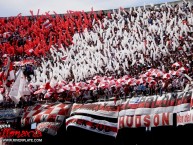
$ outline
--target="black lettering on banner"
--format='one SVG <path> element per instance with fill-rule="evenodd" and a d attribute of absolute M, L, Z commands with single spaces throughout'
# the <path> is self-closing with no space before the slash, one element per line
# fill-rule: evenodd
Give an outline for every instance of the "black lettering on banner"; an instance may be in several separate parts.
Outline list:
<path fill-rule="evenodd" d="M 94 129 L 92 130 L 96 129 L 97 125 L 97 124 L 93 122 L 91 126 L 91 129 Z"/>
<path fill-rule="evenodd" d="M 154 100 L 154 97 L 149 97 L 146 99 L 145 106 L 144 104 L 145 108 L 151 108 L 152 104 Z"/>
<path fill-rule="evenodd" d="M 55 121 L 56 122 L 63 122 L 63 120 L 62 116 L 58 115 L 57 114 Z"/>
<path fill-rule="evenodd" d="M 161 108 L 162 107 L 167 107 L 167 106 L 169 99 L 169 95 L 164 95 L 166 96 L 162 98 Z"/>
<path fill-rule="evenodd" d="M 104 125 L 100 124 L 98 124 L 98 130 L 101 131 L 104 129 Z"/>
<path fill-rule="evenodd" d="M 29 122 L 30 124 L 34 122 L 34 117 L 31 117 L 29 120 Z"/>
<path fill-rule="evenodd" d="M 42 122 L 45 122 L 47 118 L 48 115 L 47 114 L 43 114 L 42 117 Z"/>
<path fill-rule="evenodd" d="M 82 120 L 82 126 L 86 126 L 87 125 L 87 121 L 86 120 Z"/>
<path fill-rule="evenodd" d="M 105 132 L 109 132 L 110 131 L 110 127 L 109 126 L 105 126 L 104 130 Z"/>

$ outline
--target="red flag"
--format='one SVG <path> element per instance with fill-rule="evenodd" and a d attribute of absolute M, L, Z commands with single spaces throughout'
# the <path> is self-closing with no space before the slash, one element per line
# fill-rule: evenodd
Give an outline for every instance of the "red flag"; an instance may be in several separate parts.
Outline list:
<path fill-rule="evenodd" d="M 94 17 L 97 22 L 98 20 L 96 13 L 94 11 Z"/>
<path fill-rule="evenodd" d="M 52 44 L 52 32 L 50 32 L 49 45 L 50 48 Z"/>
<path fill-rule="evenodd" d="M 38 47 L 36 47 L 34 53 L 36 56 L 39 56 L 39 51 Z"/>
<path fill-rule="evenodd" d="M 32 47 L 30 47 L 27 45 L 25 45 L 24 49 L 26 54 L 29 56 L 31 55 L 31 54 L 34 50 L 33 51 Z"/>
<path fill-rule="evenodd" d="M 50 82 L 48 82 L 45 84 L 45 88 L 46 90 L 51 89 Z"/>
<path fill-rule="evenodd" d="M 61 30 L 59 33 L 59 38 L 58 43 L 60 49 L 61 46 Z"/>
<path fill-rule="evenodd" d="M 7 50 L 8 54 L 13 55 L 15 54 L 14 47 L 12 46 L 8 47 Z"/>
<path fill-rule="evenodd" d="M 111 14 L 112 13 L 108 12 L 108 18 L 111 19 L 112 17 L 111 18 Z"/>

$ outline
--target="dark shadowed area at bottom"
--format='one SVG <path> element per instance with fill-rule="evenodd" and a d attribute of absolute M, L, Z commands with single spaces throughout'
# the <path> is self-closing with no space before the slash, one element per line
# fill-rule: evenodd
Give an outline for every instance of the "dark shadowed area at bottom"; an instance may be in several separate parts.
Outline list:
<path fill-rule="evenodd" d="M 182 126 L 174 127 L 173 126 L 167 127 L 159 127 L 151 128 L 151 131 L 146 131 L 145 128 L 135 128 L 129 129 L 127 128 L 119 130 L 118 134 L 116 138 L 109 136 L 100 134 L 83 129 L 75 127 L 68 127 L 68 131 L 65 131 L 65 127 L 61 128 L 56 136 L 52 136 L 44 133 L 42 138 L 43 142 L 41 143 L 14 143 L 14 145 L 22 145 L 20 144 L 35 145 L 71 145 L 75 144 L 80 145 L 192 145 L 192 135 L 191 133 L 193 129 L 193 125 L 184 125 L 186 126 Z"/>

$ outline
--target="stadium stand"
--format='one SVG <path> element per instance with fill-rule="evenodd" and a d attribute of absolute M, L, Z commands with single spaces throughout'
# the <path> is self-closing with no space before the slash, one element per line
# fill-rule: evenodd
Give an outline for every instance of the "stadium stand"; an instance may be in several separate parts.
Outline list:
<path fill-rule="evenodd" d="M 193 5 L 190 0 L 172 4 L 168 3 L 158 5 L 124 9 L 120 8 L 116 10 L 102 11 L 96 12 L 92 10 L 90 12 L 78 11 L 68 11 L 67 14 L 59 14 L 51 15 L 47 13 L 44 15 L 34 14 L 33 10 L 30 17 L 19 15 L 15 17 L 0 18 L 0 60 L 0 86 L 1 96 L 0 94 L 1 109 L 26 109 L 26 107 L 42 104 L 48 105 L 46 109 L 50 107 L 48 104 L 63 103 L 68 105 L 79 104 L 100 103 L 110 101 L 116 104 L 120 101 L 125 102 L 129 99 L 135 98 L 155 96 L 160 97 L 171 93 L 173 98 L 180 92 L 186 92 L 192 89 L 193 67 Z M 116 140 L 109 138 L 111 144 L 153 144 L 155 145 L 178 144 L 182 143 L 169 138 L 170 134 L 178 135 L 180 129 L 186 131 L 193 127 L 176 129 L 176 126 L 152 128 L 152 131 L 145 131 L 145 128 L 131 129 L 132 130 L 121 129 Z M 78 139 L 85 143 L 83 139 L 90 135 L 87 132 L 85 136 L 75 129 L 66 136 L 74 136 L 74 132 L 82 135 Z M 95 140 L 95 144 L 107 144 L 102 135 L 100 140 Z M 117 118 L 106 119 L 110 122 L 117 123 Z M 60 132 L 57 140 L 62 140 Z M 127 140 L 127 133 L 132 139 Z M 187 132 L 183 136 L 190 136 Z M 65 106 L 56 106 L 60 109 Z M 95 115 L 96 119 L 103 120 Z M 138 141 L 138 136 L 143 139 Z M 89 113 L 85 113 L 88 118 Z M 93 133 L 91 137 L 97 135 Z M 49 138 L 44 138 L 50 142 Z M 23 120 L 26 121 L 24 116 Z"/>

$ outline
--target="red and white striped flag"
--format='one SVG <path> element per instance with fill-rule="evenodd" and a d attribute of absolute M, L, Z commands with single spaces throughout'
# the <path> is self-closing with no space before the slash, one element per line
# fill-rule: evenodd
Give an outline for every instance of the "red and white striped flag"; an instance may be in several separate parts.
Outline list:
<path fill-rule="evenodd" d="M 55 104 L 37 104 L 34 106 L 30 106 L 24 109 L 24 112 L 21 121 L 21 126 L 25 126 L 31 124 L 35 122 L 37 123 L 44 122 L 58 122 L 63 123 L 63 122 L 65 118 L 70 116 L 70 112 L 71 110 L 72 104 L 68 104 L 59 103 Z"/>

